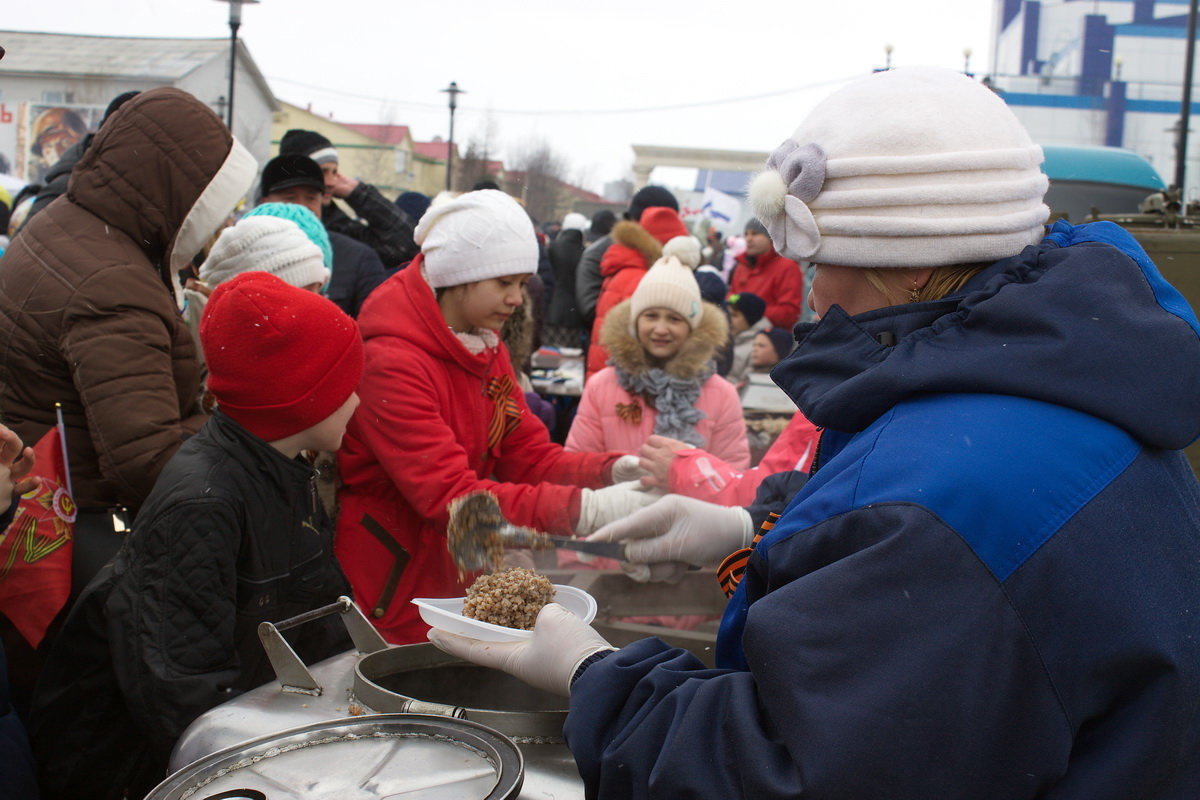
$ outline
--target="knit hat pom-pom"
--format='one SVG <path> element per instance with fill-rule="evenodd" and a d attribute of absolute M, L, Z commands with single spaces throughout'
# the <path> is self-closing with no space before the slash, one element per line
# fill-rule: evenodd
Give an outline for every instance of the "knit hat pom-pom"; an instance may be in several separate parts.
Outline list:
<path fill-rule="evenodd" d="M 675 237 L 667 241 L 663 247 L 662 254 L 663 259 L 673 256 L 684 265 L 694 269 L 699 266 L 701 259 L 701 250 L 699 241 L 691 235 L 685 235 Z"/>
<path fill-rule="evenodd" d="M 779 172 L 771 168 L 758 174 L 751 182 L 748 192 L 750 203 L 756 217 L 765 221 L 775 219 L 784 214 L 787 191 L 787 186 Z"/>

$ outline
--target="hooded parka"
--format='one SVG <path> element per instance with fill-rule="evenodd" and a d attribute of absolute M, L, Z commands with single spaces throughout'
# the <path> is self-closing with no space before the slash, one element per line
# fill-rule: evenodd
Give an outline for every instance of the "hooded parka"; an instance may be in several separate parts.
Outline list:
<path fill-rule="evenodd" d="M 715 670 L 657 640 L 645 639 L 593 663 L 574 683 L 565 735 L 592 798 L 988 798 L 992 800 L 1189 800 L 1200 795 L 1200 488 L 1181 450 L 1200 435 L 1200 321 L 1128 233 L 1109 222 L 1073 227 L 1059 221 L 1042 243 L 986 268 L 953 297 L 878 309 L 852 317 L 834 305 L 820 322 L 798 328 L 799 346 L 772 373 L 806 415 L 825 428 L 811 478 L 756 547 L 721 624 Z"/>
<path fill-rule="evenodd" d="M 198 253 L 253 183 L 255 162 L 208 107 L 180 89 L 158 88 L 133 98 L 107 120 L 71 174 L 68 192 L 34 217 L 15 239 L 0 265 L 0 408 L 7 424 L 27 442 L 34 443 L 55 423 L 55 402 L 62 403 L 75 500 L 83 511 L 122 505 L 134 510 L 142 505 L 167 461 L 204 420 L 196 401 L 199 378 L 195 343 L 178 310 L 174 274 Z"/>

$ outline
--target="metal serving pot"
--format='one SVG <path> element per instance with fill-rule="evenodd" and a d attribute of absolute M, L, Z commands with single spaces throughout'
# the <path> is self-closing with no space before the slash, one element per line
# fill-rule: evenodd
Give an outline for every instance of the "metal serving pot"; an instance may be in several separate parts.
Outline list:
<path fill-rule="evenodd" d="M 259 634 L 280 682 L 258 687 L 201 715 L 182 735 L 171 756 L 171 769 L 187 772 L 231 753 L 234 763 L 249 757 L 239 749 L 325 724 L 363 723 L 399 716 L 421 718 L 434 724 L 482 727 L 514 744 L 522 754 L 524 771 L 522 798 L 581 800 L 585 794 L 574 760 L 561 738 L 567 700 L 531 688 L 505 674 L 455 659 L 428 644 L 389 647 L 352 602 L 343 597 L 335 604 L 277 624 L 263 623 Z M 309 667 L 299 659 L 279 632 L 335 612 L 341 616 L 357 648 Z M 152 794 L 147 800 L 210 800 L 212 793 Z M 340 773 L 350 762 L 333 758 L 323 772 Z M 449 796 L 418 793 L 404 799 Z M 428 765 L 418 759 L 414 769 L 429 771 Z M 485 796 L 458 792 L 457 797 Z"/>

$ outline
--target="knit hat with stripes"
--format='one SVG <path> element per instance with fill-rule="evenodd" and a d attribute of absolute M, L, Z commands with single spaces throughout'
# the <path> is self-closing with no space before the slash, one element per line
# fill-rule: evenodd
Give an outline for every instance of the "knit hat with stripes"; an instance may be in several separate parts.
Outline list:
<path fill-rule="evenodd" d="M 908 67 L 877 73 L 841 89 L 816 106 L 792 136 L 773 152 L 764 171 L 751 183 L 750 198 L 757 217 L 765 224 L 777 251 L 794 260 L 853 267 L 929 267 L 999 260 L 1040 241 L 1049 211 L 1043 200 L 1049 182 L 1039 168 L 1044 155 L 1004 101 L 990 89 L 960 73 L 931 67 Z"/>

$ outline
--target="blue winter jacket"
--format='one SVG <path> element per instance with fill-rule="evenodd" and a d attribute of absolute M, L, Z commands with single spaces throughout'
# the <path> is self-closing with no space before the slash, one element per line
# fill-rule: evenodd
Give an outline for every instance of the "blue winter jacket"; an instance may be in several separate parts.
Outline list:
<path fill-rule="evenodd" d="M 637 642 L 591 665 L 574 683 L 566 735 L 591 797 L 940 799 L 1191 800 L 1200 796 L 1200 489 L 1179 449 L 1200 435 L 1200 328 L 1193 313 L 1126 232 L 1108 223 L 1073 227 L 1060 222 L 1040 245 L 983 270 L 956 298 L 887 308 L 850 318 L 835 306 L 820 323 L 798 327 L 800 346 L 773 374 L 809 418 L 826 427 L 814 474 L 758 548 L 721 624 L 718 669 L 706 669 L 691 655 L 652 639 Z"/>

